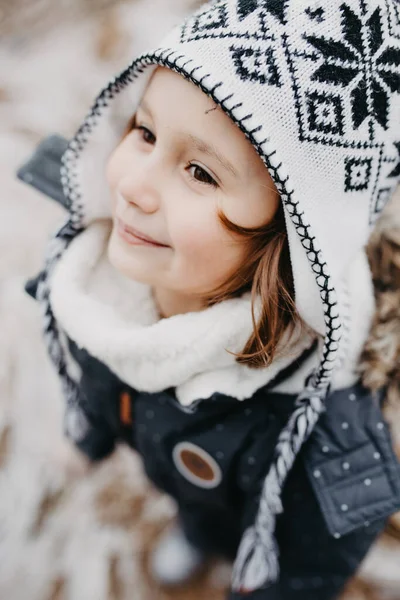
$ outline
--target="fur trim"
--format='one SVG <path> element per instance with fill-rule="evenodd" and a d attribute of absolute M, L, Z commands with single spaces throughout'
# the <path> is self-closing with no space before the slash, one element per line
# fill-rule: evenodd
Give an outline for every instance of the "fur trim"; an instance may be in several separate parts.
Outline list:
<path fill-rule="evenodd" d="M 399 360 L 400 354 L 400 187 L 396 194 L 379 222 L 370 240 L 368 247 L 368 255 L 376 290 L 376 309 L 370 334 L 363 353 L 360 368 L 364 384 L 374 391 L 384 386 L 389 386 L 389 396 L 399 403 L 400 364 Z"/>
<path fill-rule="evenodd" d="M 155 392 L 174 387 L 181 404 L 187 405 L 201 398 L 207 398 L 217 391 L 242 400 L 249 397 L 295 359 L 312 341 L 311 335 L 305 334 L 293 348 L 287 339 L 288 351 L 265 369 L 253 369 L 238 363 L 233 355 L 227 352 L 221 352 L 221 348 L 234 352 L 240 352 L 252 332 L 251 303 L 250 294 L 222 302 L 202 311 L 175 316 L 160 320 L 149 287 L 123 277 L 112 267 L 107 258 L 106 250 L 110 229 L 110 221 L 97 221 L 75 238 L 58 263 L 50 282 L 50 302 L 59 326 L 79 345 L 103 362 L 125 382 L 140 391 Z M 302 389 L 304 382 L 298 379 L 298 392 Z"/>

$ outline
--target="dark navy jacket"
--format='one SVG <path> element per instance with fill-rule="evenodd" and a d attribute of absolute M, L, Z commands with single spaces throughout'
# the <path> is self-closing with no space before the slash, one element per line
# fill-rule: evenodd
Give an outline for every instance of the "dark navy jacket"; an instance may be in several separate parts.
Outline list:
<path fill-rule="evenodd" d="M 160 488 L 176 500 L 182 525 L 191 542 L 206 551 L 233 559 L 242 533 L 254 520 L 263 481 L 271 463 L 277 438 L 293 409 L 296 396 L 273 392 L 270 384 L 258 390 L 252 398 L 242 402 L 218 393 L 207 399 L 200 399 L 191 410 L 180 406 L 172 389 L 157 393 L 138 392 L 122 382 L 104 365 L 69 340 L 70 351 L 81 367 L 80 404 L 91 426 L 78 447 L 93 460 L 102 459 L 111 453 L 116 443 L 127 443 L 141 455 L 147 475 Z M 280 555 L 280 579 L 274 586 L 246 595 L 255 600 L 328 600 L 337 598 L 346 581 L 355 571 L 390 514 L 400 509 L 400 468 L 392 448 L 390 434 L 380 408 L 384 393 L 374 396 L 359 385 L 329 393 L 325 411 L 310 438 L 301 451 L 285 485 L 283 495 L 283 512 L 278 518 L 276 534 Z M 30 161 L 19 172 L 19 176 L 66 206 L 59 181 L 59 159 L 66 141 L 53 136 L 43 143 Z M 36 279 L 27 284 L 27 291 L 35 297 Z M 230 600 L 243 597 L 231 593 Z"/>

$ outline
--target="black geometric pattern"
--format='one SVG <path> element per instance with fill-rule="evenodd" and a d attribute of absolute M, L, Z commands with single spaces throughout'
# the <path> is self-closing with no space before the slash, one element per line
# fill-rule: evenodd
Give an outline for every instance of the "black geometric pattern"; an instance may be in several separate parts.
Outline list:
<path fill-rule="evenodd" d="M 325 133 L 338 134 L 343 135 L 343 123 L 344 121 L 342 101 L 340 96 L 331 94 L 321 94 L 317 92 L 312 92 L 307 95 L 308 122 L 310 130 Z"/>
<path fill-rule="evenodd" d="M 237 0 L 237 8 L 240 21 L 244 19 L 248 16 L 253 13 L 258 9 L 260 5 L 268 12 L 278 19 L 283 24 L 286 22 L 285 17 L 286 10 L 287 0 L 264 0 L 261 2 L 258 0 Z"/>
<path fill-rule="evenodd" d="M 371 224 L 374 222 L 384 208 L 391 197 L 393 192 L 393 188 L 381 188 L 378 193 L 374 204 L 372 208 L 372 212 L 370 220 Z"/>
<path fill-rule="evenodd" d="M 189 42 L 207 39 L 225 39 L 230 38 L 234 40 L 259 40 L 274 39 L 276 25 L 274 21 L 274 28 L 267 22 L 268 8 L 267 4 L 270 4 L 270 0 L 237 0 L 233 2 L 226 2 L 222 0 L 217 0 L 214 5 L 208 6 L 181 28 L 181 42 Z M 276 11 L 278 7 L 272 2 L 270 11 Z M 281 6 L 280 0 L 277 5 Z M 247 20 L 249 16 L 253 17 Z"/>
<path fill-rule="evenodd" d="M 399 0 L 393 0 L 393 2 L 387 3 L 388 13 L 388 27 L 390 35 L 395 38 L 400 39 L 400 4 Z"/>
<path fill-rule="evenodd" d="M 400 32 L 400 2 L 397 0 L 395 5 L 393 5 L 393 9 L 395 12 L 395 16 L 396 24 L 398 28 L 399 34 Z M 400 37 L 399 35 L 396 37 Z"/>
<path fill-rule="evenodd" d="M 286 23 L 285 13 L 286 13 L 287 0 L 266 0 L 266 7 L 267 11 L 277 18 L 282 24 Z"/>
<path fill-rule="evenodd" d="M 258 6 L 258 0 L 238 0 L 237 8 L 239 19 L 242 20 L 257 10 Z"/>
<path fill-rule="evenodd" d="M 385 45 L 385 41 L 380 7 L 376 8 L 365 24 L 359 16 L 346 4 L 340 6 L 343 37 L 343 41 L 314 36 L 305 36 L 306 41 L 323 56 L 324 61 L 312 75 L 312 80 L 322 83 L 343 87 L 354 85 L 351 94 L 353 127 L 357 130 L 368 117 L 374 120 L 387 130 L 388 125 L 390 106 L 390 97 L 388 90 L 393 93 L 400 93 L 400 49 L 391 46 Z"/>
<path fill-rule="evenodd" d="M 242 80 L 277 86 L 281 86 L 281 83 L 273 49 L 271 48 L 264 49 L 255 47 L 236 46 L 232 45 L 230 49 L 235 67 L 237 73 Z"/>
<path fill-rule="evenodd" d="M 360 191 L 368 188 L 370 181 L 372 166 L 372 158 L 348 157 L 345 161 L 345 192 L 354 191 Z"/>
<path fill-rule="evenodd" d="M 193 34 L 206 32 L 210 30 L 220 29 L 226 27 L 227 23 L 227 16 L 226 9 L 225 5 L 219 3 L 210 9 L 205 11 L 198 16 L 195 20 L 192 29 Z"/>
<path fill-rule="evenodd" d="M 388 177 L 400 177 L 400 142 L 397 142 L 394 144 L 398 152 L 399 158 L 396 166 L 391 173 L 389 173 Z"/>
<path fill-rule="evenodd" d="M 325 10 L 321 7 L 314 9 L 310 7 L 308 7 L 305 11 L 311 20 L 314 20 L 319 23 L 323 22 L 325 19 Z"/>

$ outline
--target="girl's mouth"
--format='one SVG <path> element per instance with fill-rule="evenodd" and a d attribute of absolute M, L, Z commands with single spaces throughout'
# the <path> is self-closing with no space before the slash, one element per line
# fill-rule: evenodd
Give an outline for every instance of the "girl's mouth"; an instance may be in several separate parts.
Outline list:
<path fill-rule="evenodd" d="M 130 245 L 140 245 L 156 247 L 167 248 L 168 246 L 159 242 L 139 231 L 125 224 L 124 222 L 117 218 L 116 220 L 117 230 L 120 237 Z"/>

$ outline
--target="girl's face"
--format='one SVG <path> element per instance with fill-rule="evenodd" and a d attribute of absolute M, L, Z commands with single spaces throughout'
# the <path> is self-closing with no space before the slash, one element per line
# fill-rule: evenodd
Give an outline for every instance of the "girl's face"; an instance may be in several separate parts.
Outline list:
<path fill-rule="evenodd" d="M 218 217 L 219 208 L 232 223 L 247 227 L 258 227 L 271 221 L 278 207 L 279 198 L 267 169 L 250 143 L 222 110 L 196 86 L 169 69 L 157 68 L 149 83 L 135 116 L 133 127 L 110 156 L 106 174 L 111 193 L 113 225 L 108 251 L 110 262 L 127 277 L 150 285 L 156 292 L 200 300 L 228 279 L 245 261 L 245 247 L 243 238 L 234 235 L 223 226 Z"/>

